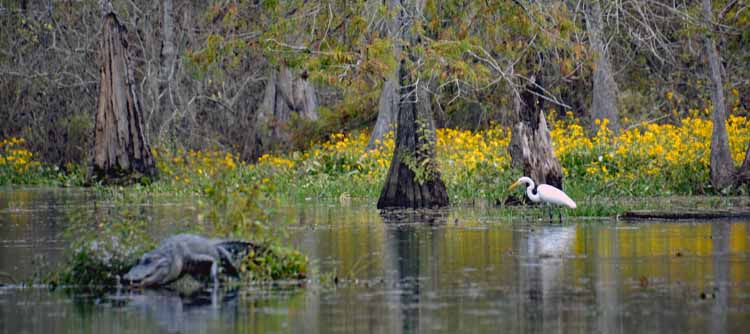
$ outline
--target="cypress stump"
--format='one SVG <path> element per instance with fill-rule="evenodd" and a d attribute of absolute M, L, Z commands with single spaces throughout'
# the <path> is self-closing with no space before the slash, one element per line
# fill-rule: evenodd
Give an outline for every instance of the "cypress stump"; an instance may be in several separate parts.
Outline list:
<path fill-rule="evenodd" d="M 156 175 L 155 163 L 148 143 L 144 135 L 141 104 L 137 96 L 133 71 L 130 66 L 125 37 L 126 29 L 122 26 L 113 12 L 104 14 L 103 20 L 102 35 L 99 45 L 100 77 L 100 86 L 95 123 L 95 134 L 92 169 L 90 177 L 105 183 L 122 183 L 132 180 L 139 180 L 145 176 L 151 177 Z"/>
<path fill-rule="evenodd" d="M 546 183 L 562 190 L 562 169 L 560 163 L 554 154 L 550 134 L 543 111 L 544 101 L 541 97 L 544 93 L 537 85 L 529 84 L 521 95 L 521 104 L 518 113 L 518 123 L 514 126 L 509 149 L 513 167 L 522 168 L 524 175 L 532 178 L 538 184 Z"/>
<path fill-rule="evenodd" d="M 399 69 L 400 97 L 396 135 L 395 148 L 384 186 L 377 204 L 378 209 L 395 208 L 432 208 L 448 206 L 449 200 L 445 185 L 441 179 L 434 159 L 435 153 L 436 136 L 432 116 L 431 101 L 429 93 L 422 83 L 413 84 L 403 60 Z"/>

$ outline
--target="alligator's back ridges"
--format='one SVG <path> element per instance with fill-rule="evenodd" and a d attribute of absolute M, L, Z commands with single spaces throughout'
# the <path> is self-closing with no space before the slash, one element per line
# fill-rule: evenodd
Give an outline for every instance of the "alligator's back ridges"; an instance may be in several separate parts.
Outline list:
<path fill-rule="evenodd" d="M 257 250 L 258 246 L 251 242 L 236 240 L 228 240 L 222 241 L 216 245 L 225 249 L 229 252 L 234 256 L 237 256 L 244 253 L 245 254 L 252 250 Z"/>

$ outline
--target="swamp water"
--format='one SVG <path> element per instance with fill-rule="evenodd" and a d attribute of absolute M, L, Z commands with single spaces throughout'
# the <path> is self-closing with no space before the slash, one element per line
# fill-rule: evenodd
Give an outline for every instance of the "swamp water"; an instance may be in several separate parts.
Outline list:
<path fill-rule="evenodd" d="M 436 221 L 416 223 L 385 223 L 373 205 L 307 204 L 277 210 L 270 220 L 285 227 L 287 240 L 311 259 L 309 280 L 288 284 L 260 284 L 219 291 L 218 296 L 202 295 L 187 297 L 168 291 L 114 291 L 103 296 L 11 284 L 13 280 L 29 279 L 43 268 L 54 268 L 63 258 L 67 242 L 66 228 L 73 220 L 90 219 L 106 221 L 113 207 L 81 191 L 60 189 L 7 189 L 0 190 L 0 285 L 0 333 L 166 333 L 258 333 L 317 332 L 396 333 L 433 332 L 457 333 L 494 332 L 707 333 L 741 333 L 750 328 L 750 221 L 632 223 L 588 221 L 552 225 L 528 221 L 509 221 L 499 210 L 486 208 L 456 209 Z M 153 226 L 151 233 L 162 236 L 200 219 L 196 209 L 187 204 L 159 204 L 132 207 L 130 212 Z"/>

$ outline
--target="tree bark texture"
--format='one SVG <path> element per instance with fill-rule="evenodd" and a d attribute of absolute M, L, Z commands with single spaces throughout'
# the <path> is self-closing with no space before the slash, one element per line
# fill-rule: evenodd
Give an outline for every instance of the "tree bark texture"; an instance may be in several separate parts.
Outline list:
<path fill-rule="evenodd" d="M 376 148 L 382 144 L 384 135 L 393 129 L 397 120 L 397 114 L 400 99 L 399 94 L 399 80 L 398 75 L 399 71 L 398 67 L 390 74 L 384 83 L 379 100 L 378 107 L 378 114 L 376 122 L 366 148 L 367 151 Z M 394 41 L 393 46 L 393 56 L 398 62 L 401 52 L 400 44 L 396 41 L 399 39 L 400 24 L 399 15 L 394 15 L 392 20 L 388 23 L 388 36 Z M 388 11 L 399 11 L 399 0 L 387 0 Z"/>
<path fill-rule="evenodd" d="M 550 134 L 543 111 L 544 100 L 538 96 L 544 93 L 535 86 L 529 86 L 521 95 L 521 102 L 518 122 L 514 127 L 509 148 L 513 167 L 522 168 L 525 176 L 530 176 L 537 184 L 549 184 L 562 190 L 562 169 L 560 163 L 554 154 Z"/>
<path fill-rule="evenodd" d="M 160 72 L 160 80 L 162 84 L 167 84 L 173 78 L 174 68 L 177 53 L 177 49 L 175 45 L 174 37 L 175 25 L 173 17 L 173 0 L 162 0 L 161 41 L 162 44 L 160 58 L 161 65 Z"/>
<path fill-rule="evenodd" d="M 173 0 L 162 0 L 162 17 L 160 33 L 161 37 L 161 43 L 158 87 L 159 101 L 155 106 L 156 113 L 166 113 L 170 110 L 169 106 L 170 96 L 173 90 L 173 81 L 177 63 L 177 48 L 175 44 L 175 24 L 173 16 Z M 159 116 L 164 119 L 170 116 L 164 115 Z"/>
<path fill-rule="evenodd" d="M 436 138 L 432 115 L 430 95 L 426 88 L 422 85 L 414 86 L 402 61 L 399 72 L 401 101 L 399 105 L 395 148 L 387 176 L 377 204 L 378 209 L 397 208 L 431 208 L 448 206 L 449 202 L 447 191 L 444 183 L 441 179 L 434 159 Z"/>
<path fill-rule="evenodd" d="M 126 31 L 112 12 L 103 17 L 102 37 L 100 41 L 100 86 L 95 123 L 95 135 L 92 176 L 108 183 L 117 183 L 127 179 L 137 179 L 143 176 L 156 176 L 156 169 L 149 145 L 144 135 L 141 105 L 137 96 L 133 72 L 130 66 L 127 51 L 127 43 L 124 37 Z"/>
<path fill-rule="evenodd" d="M 255 129 L 256 133 L 256 145 L 260 154 L 270 151 L 275 143 L 289 143 L 291 133 L 288 128 L 288 123 L 293 113 L 297 113 L 302 118 L 312 120 L 318 120 L 318 103 L 314 88 L 304 74 L 295 76 L 291 70 L 286 67 L 273 71 L 266 85 L 263 101 L 257 113 Z"/>
<path fill-rule="evenodd" d="M 589 9 L 586 18 L 586 24 L 591 45 L 595 53 L 595 66 L 593 76 L 593 94 L 590 114 L 591 116 L 591 129 L 594 133 L 600 128 L 594 121 L 598 119 L 600 120 L 609 119 L 609 124 L 608 128 L 614 131 L 619 131 L 619 117 L 617 107 L 617 102 L 618 88 L 613 76 L 613 72 L 603 32 L 603 26 L 602 12 L 599 0 L 592 0 L 589 5 Z"/>
<path fill-rule="evenodd" d="M 713 20 L 711 0 L 702 0 L 702 10 L 705 23 L 708 29 L 706 36 L 704 40 L 709 64 L 710 75 L 713 87 L 712 94 L 713 113 L 712 115 L 713 127 L 711 140 L 710 167 L 710 174 L 711 182 L 715 189 L 721 190 L 733 184 L 734 180 L 735 172 L 734 166 L 729 148 L 726 126 L 726 121 L 727 115 L 723 87 L 722 72 L 720 60 L 713 35 Z"/>
<path fill-rule="evenodd" d="M 379 100 L 378 107 L 378 114 L 377 119 L 366 148 L 367 151 L 377 148 L 383 144 L 384 136 L 395 127 L 400 100 L 398 82 L 397 78 L 395 76 L 386 80 L 383 86 Z"/>

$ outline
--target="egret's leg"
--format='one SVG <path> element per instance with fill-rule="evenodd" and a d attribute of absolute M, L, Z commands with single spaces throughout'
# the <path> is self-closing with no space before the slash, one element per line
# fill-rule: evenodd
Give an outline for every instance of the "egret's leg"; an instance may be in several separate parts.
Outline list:
<path fill-rule="evenodd" d="M 548 204 L 545 206 L 547 206 L 549 222 L 550 224 L 554 221 L 553 220 L 552 206 Z"/>
<path fill-rule="evenodd" d="M 219 290 L 218 285 L 214 284 L 211 294 L 211 303 L 213 308 L 218 308 L 219 304 Z"/>
<path fill-rule="evenodd" d="M 214 287 L 218 287 L 219 282 L 218 275 L 218 261 L 214 261 L 212 264 L 211 269 L 211 277 L 213 281 Z"/>
<path fill-rule="evenodd" d="M 214 308 L 218 307 L 218 291 L 219 287 L 218 270 L 218 261 L 214 261 L 211 267 L 211 276 L 213 281 L 213 285 L 211 295 L 211 303 Z"/>

